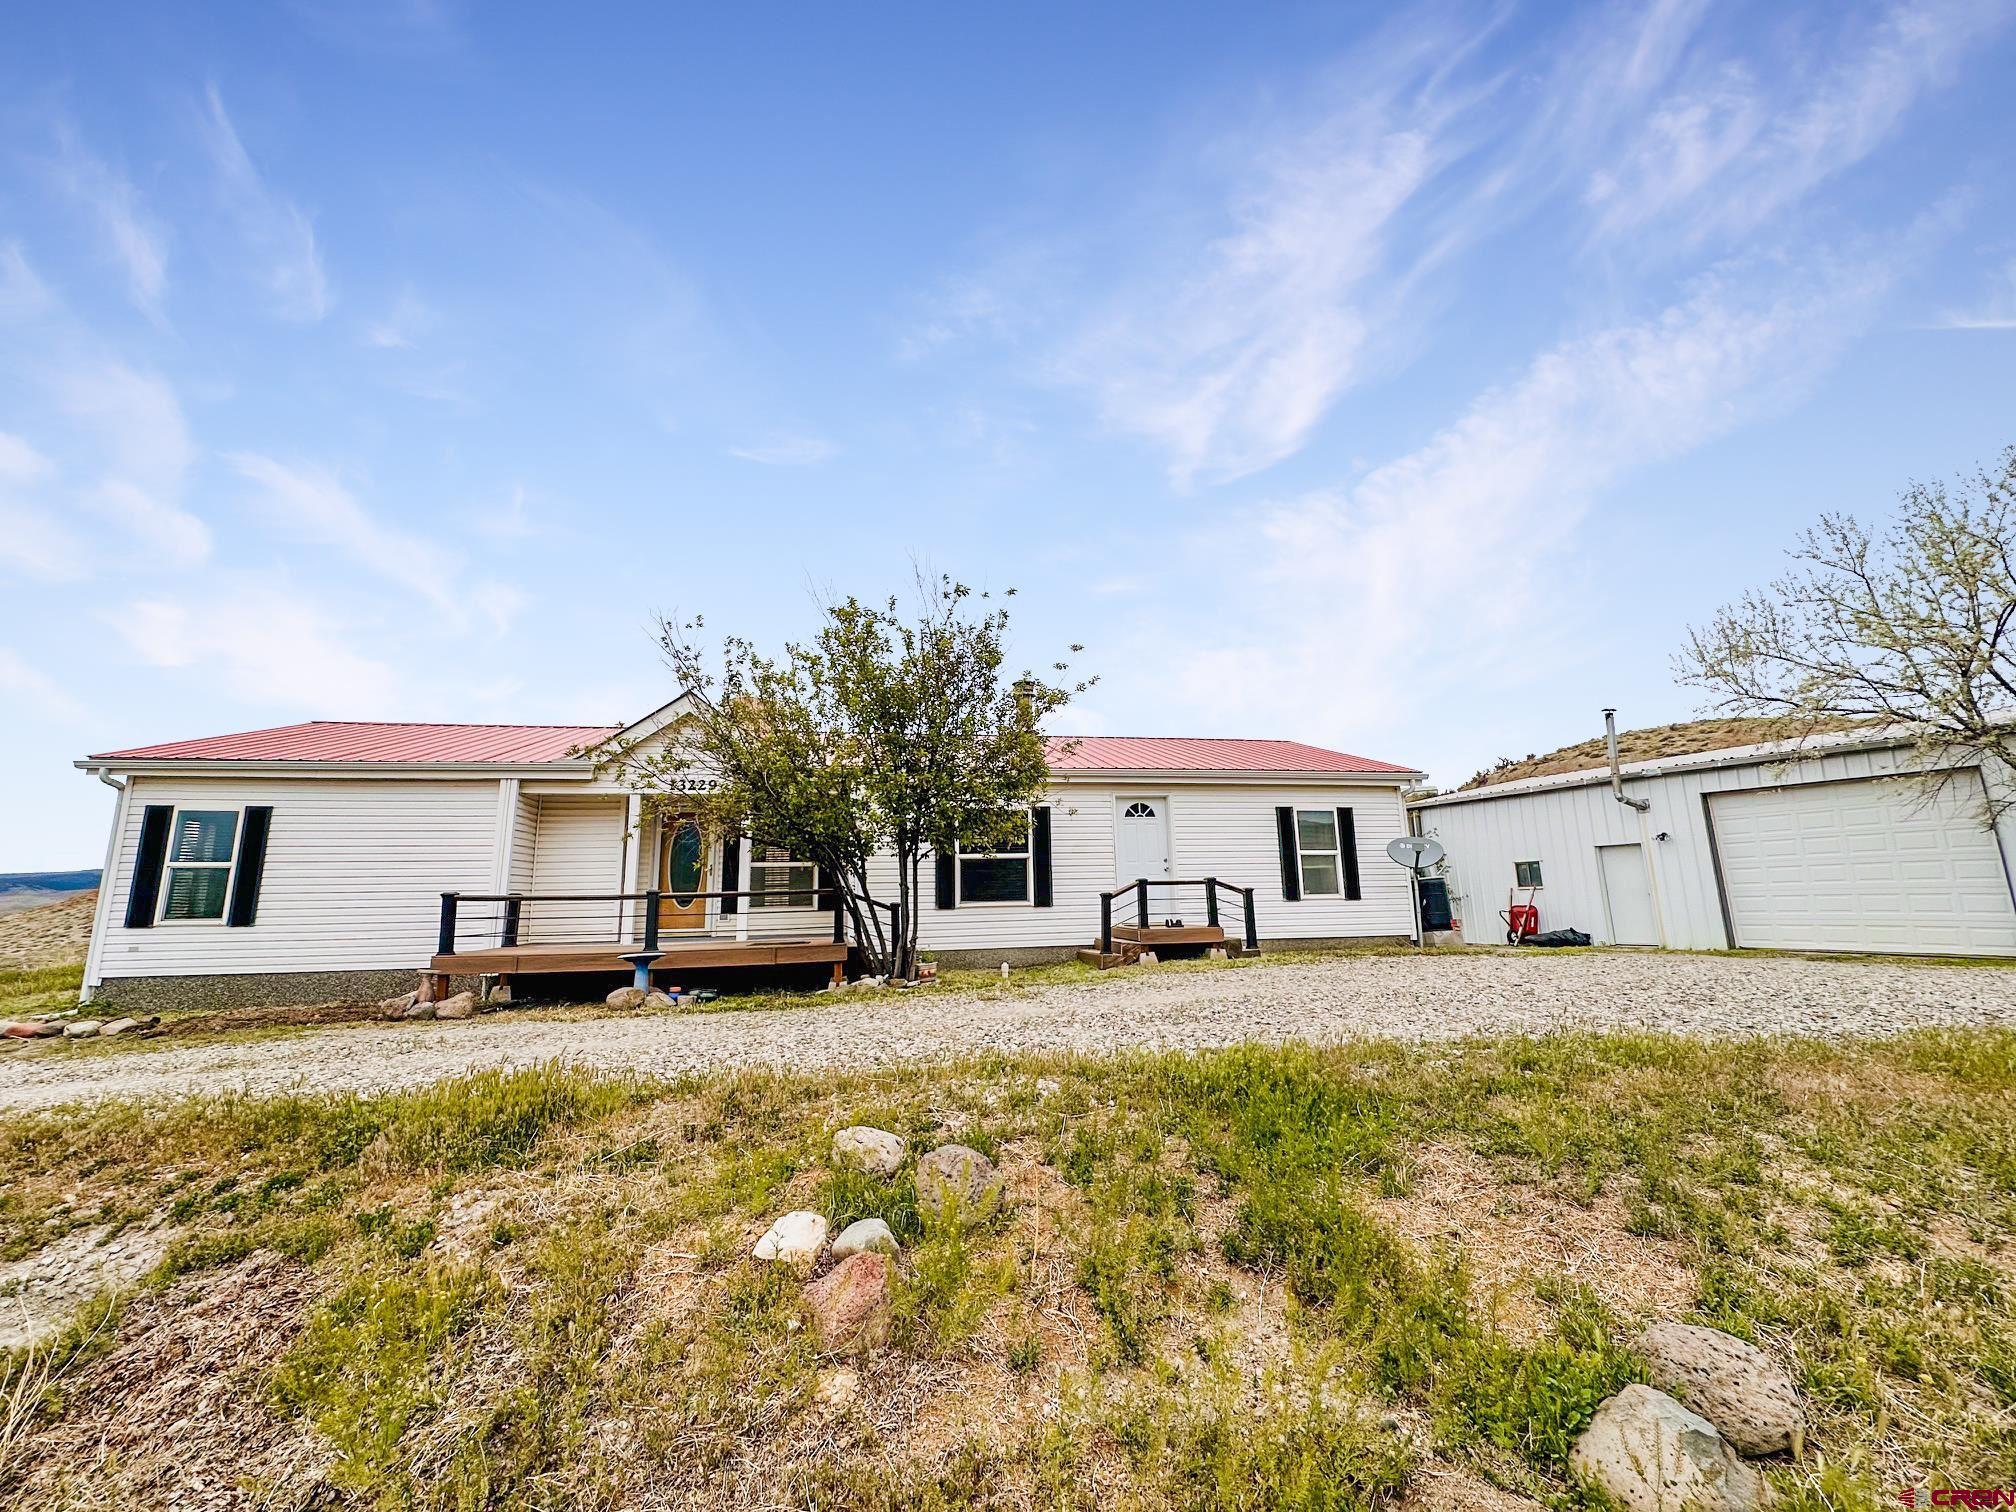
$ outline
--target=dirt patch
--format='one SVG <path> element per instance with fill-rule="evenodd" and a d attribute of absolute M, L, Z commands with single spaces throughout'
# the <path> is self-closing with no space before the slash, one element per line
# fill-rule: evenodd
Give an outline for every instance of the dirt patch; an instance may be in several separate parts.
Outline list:
<path fill-rule="evenodd" d="M 137 1300 L 118 1323 L 119 1341 L 62 1380 L 60 1417 L 35 1437 L 33 1457 L 0 1505 L 17 1509 L 124 1506 L 218 1509 L 312 1505 L 313 1488 L 322 1481 L 329 1453 L 316 1437 L 271 1413 L 260 1385 L 299 1328 L 314 1298 L 308 1270 L 266 1253 Z"/>
<path fill-rule="evenodd" d="M 382 1020 L 383 1015 L 375 1003 L 341 1001 L 316 1004 L 253 1006 L 220 1010 L 166 1019 L 149 1037 L 192 1036 L 250 1029 L 362 1023 Z"/>
<path fill-rule="evenodd" d="M 98 896 L 96 888 L 66 896 L 61 900 L 0 915 L 0 969 L 26 969 L 73 964 L 85 960 Z"/>
<path fill-rule="evenodd" d="M 1369 1206 L 1395 1230 L 1422 1248 L 1455 1246 L 1460 1250 L 1478 1304 L 1514 1338 L 1531 1339 L 1544 1333 L 1552 1315 L 1533 1289 L 1540 1278 L 1559 1277 L 1588 1286 L 1603 1302 L 1622 1313 L 1672 1316 L 1685 1311 L 1697 1293 L 1697 1277 L 1677 1244 L 1629 1233 L 1622 1201 L 1607 1192 L 1585 1207 L 1532 1186 L 1508 1186 L 1481 1156 L 1445 1145 L 1424 1145 L 1410 1155 L 1414 1190 L 1406 1196 L 1370 1199 Z"/>

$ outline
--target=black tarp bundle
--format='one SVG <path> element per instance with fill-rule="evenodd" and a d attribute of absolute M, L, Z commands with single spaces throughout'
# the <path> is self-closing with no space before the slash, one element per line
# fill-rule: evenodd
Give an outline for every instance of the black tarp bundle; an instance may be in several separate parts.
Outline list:
<path fill-rule="evenodd" d="M 1528 945 L 1547 947 L 1587 947 L 1593 943 L 1589 934 L 1573 929 L 1560 929 L 1528 936 L 1521 942 Z"/>

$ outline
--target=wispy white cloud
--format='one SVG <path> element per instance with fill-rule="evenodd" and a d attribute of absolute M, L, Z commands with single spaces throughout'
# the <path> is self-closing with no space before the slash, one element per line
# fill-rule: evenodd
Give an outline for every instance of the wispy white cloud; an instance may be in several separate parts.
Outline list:
<path fill-rule="evenodd" d="M 410 288 L 403 288 L 383 316 L 365 324 L 363 340 L 368 347 L 391 350 L 411 349 L 438 324 L 438 313 Z"/>
<path fill-rule="evenodd" d="M 1744 248 L 1767 222 L 1795 248 L 1803 242 L 1791 212 L 1895 136 L 1914 106 L 1941 88 L 1968 52 L 2016 16 L 2004 0 L 1900 0 L 1867 19 L 1831 12 L 1798 28 L 1715 27 L 1709 0 L 1654 0 L 1521 28 L 1513 51 L 1492 44 L 1502 12 L 1471 26 L 1410 16 L 1316 76 L 1299 104 L 1277 105 L 1254 127 L 1220 131 L 1176 163 L 1153 193 L 1101 213 L 1125 271 L 1108 288 L 1055 252 L 1055 233 L 1030 237 L 1047 277 L 1024 279 L 1015 249 L 996 251 L 982 271 L 946 281 L 898 350 L 914 360 L 973 336 L 1048 356 L 1032 365 L 1043 381 L 1085 393 L 1110 427 L 1153 443 L 1177 486 L 1247 477 L 1299 452 L 1345 395 L 1427 347 L 1426 327 L 1454 279 L 1485 243 L 1519 223 L 1552 218 L 1568 247 L 1601 244 L 1611 267 L 1667 262 L 1677 250 L 1706 262 Z M 1033 315 L 1026 295 L 1041 288 L 1047 305 Z M 1077 312 L 1054 310 L 1066 287 Z"/>
<path fill-rule="evenodd" d="M 1734 265 L 1706 278 L 1689 297 L 1650 316 L 1569 339 L 1540 354 L 1516 380 L 1478 396 L 1463 414 L 1419 449 L 1376 468 L 1355 484 L 1274 507 L 1258 520 L 1260 544 L 1228 600 L 1262 604 L 1249 637 L 1187 657 L 1183 687 L 1192 702 L 1215 710 L 1303 708 L 1314 725 L 1369 727 L 1397 720 L 1407 703 L 1454 679 L 1526 678 L 1535 633 L 1560 622 L 1565 585 L 1555 574 L 1589 502 L 1629 473 L 1685 453 L 1738 426 L 1783 410 L 1864 329 L 1899 270 L 1940 229 L 1930 224 L 1891 256 L 1766 270 Z M 1435 645 L 1422 643 L 1423 612 L 1432 607 Z M 1315 685 L 1325 692 L 1316 704 L 1304 696 Z"/>
<path fill-rule="evenodd" d="M 541 527 L 532 515 L 527 488 L 521 483 L 512 488 L 502 507 L 477 509 L 468 518 L 469 528 L 493 542 L 511 544 L 531 539 L 541 533 Z"/>
<path fill-rule="evenodd" d="M 20 705 L 25 705 L 47 718 L 69 721 L 82 716 L 82 705 L 52 679 L 25 660 L 20 654 L 5 646 L 0 646 L 0 694 Z"/>
<path fill-rule="evenodd" d="M 84 542 L 34 496 L 37 489 L 55 476 L 56 466 L 23 438 L 0 431 L 0 576 L 19 575 L 54 581 L 73 580 L 83 575 L 86 556 Z"/>
<path fill-rule="evenodd" d="M 321 711 L 337 708 L 360 718 L 392 711 L 399 703 L 400 681 L 392 666 L 359 650 L 357 627 L 341 622 L 296 586 L 226 582 L 214 586 L 198 602 L 170 595 L 144 597 L 123 605 L 110 622 L 141 662 L 159 669 L 200 671 L 209 683 L 246 702 L 279 709 Z"/>
<path fill-rule="evenodd" d="M 224 461 L 255 487 L 252 498 L 274 530 L 310 543 L 331 548 L 382 579 L 411 593 L 441 616 L 451 628 L 466 629 L 474 614 L 495 626 L 507 620 L 520 601 L 501 585 L 467 584 L 459 555 L 420 535 L 380 521 L 334 474 L 315 466 L 288 464 L 254 452 L 227 453 Z"/>
<path fill-rule="evenodd" d="M 55 465 L 21 437 L 0 431 L 0 488 L 11 486 L 17 487 L 39 482 L 54 475 Z"/>
<path fill-rule="evenodd" d="M 107 472 L 143 487 L 164 492 L 179 490 L 196 453 L 173 385 L 157 374 L 145 373 L 114 359 L 71 366 L 57 377 L 54 388 L 65 411 L 92 428 L 102 447 Z"/>
<path fill-rule="evenodd" d="M 25 500 L 10 498 L 0 491 L 0 577 L 11 573 L 56 582 L 74 581 L 87 575 L 89 553 L 85 542 L 45 506 Z"/>
<path fill-rule="evenodd" d="M 298 204 L 271 189 L 251 159 L 214 83 L 207 87 L 199 125 L 225 203 L 236 220 L 241 237 L 260 264 L 260 277 L 275 312 L 284 318 L 311 321 L 322 319 L 331 306 L 331 296 L 312 222 Z"/>
<path fill-rule="evenodd" d="M 1864 159 L 1889 138 L 1920 99 L 1945 85 L 1970 50 L 2012 21 L 2010 8 L 1999 0 L 1912 0 L 1891 6 L 1866 26 L 1845 20 L 1843 38 L 1819 66 L 1800 66 L 1823 45 L 1803 35 L 1787 43 L 1793 54 L 1764 70 L 1739 57 L 1710 55 L 1680 75 L 1635 124 L 1616 160 L 1592 173 L 1587 192 L 1601 236 L 1641 230 L 1655 221 L 1671 222 L 1686 242 L 1749 231 Z"/>
<path fill-rule="evenodd" d="M 760 443 L 730 448 L 728 454 L 740 459 L 770 466 L 800 467 L 815 465 L 832 457 L 837 449 L 829 441 L 813 436 L 777 436 Z"/>
<path fill-rule="evenodd" d="M 1957 330 L 2016 330 L 2016 258 L 2002 268 L 1982 302 L 1970 309 L 1948 311 L 1931 323 L 1935 328 Z"/>
<path fill-rule="evenodd" d="M 206 561 L 212 550 L 212 535 L 206 523 L 193 514 L 167 503 L 128 481 L 109 479 L 84 492 L 81 504 L 116 528 L 120 541 L 143 549 L 149 561 L 162 566 L 178 566 Z"/>
<path fill-rule="evenodd" d="M 1245 159 L 1208 239 L 1178 252 L 1163 270 L 1130 285 L 1062 344 L 1051 367 L 1052 378 L 1092 394 L 1108 424 L 1159 445 L 1175 483 L 1240 478 L 1298 451 L 1337 398 L 1361 376 L 1377 325 L 1398 315 L 1402 287 L 1425 250 L 1408 213 L 1472 145 L 1468 122 L 1482 95 L 1451 84 L 1447 69 L 1462 40 L 1429 27 L 1388 40 L 1326 82 L 1323 95 L 1333 103 L 1310 120 L 1266 127 L 1252 140 L 1217 145 L 1213 157 Z"/>
<path fill-rule="evenodd" d="M 87 149 L 68 122 L 56 125 L 56 149 L 48 165 L 52 179 L 63 194 L 87 213 L 105 243 L 110 257 L 123 269 L 131 301 L 151 318 L 159 318 L 166 283 L 167 236 L 163 227 L 143 209 L 138 192 L 127 177 Z"/>
<path fill-rule="evenodd" d="M 24 250 L 17 240 L 0 241 L 0 320 L 12 323 L 27 321 L 47 314 L 54 305 L 53 296 L 28 260 Z"/>
<path fill-rule="evenodd" d="M 115 526 L 114 546 L 138 547 L 152 560 L 179 566 L 202 561 L 211 553 L 212 540 L 208 525 L 180 504 L 195 451 L 177 396 L 167 380 L 110 360 L 74 366 L 60 373 L 52 387 L 61 405 L 94 436 L 94 454 L 103 461 L 104 476 L 80 495 L 79 505 Z"/>

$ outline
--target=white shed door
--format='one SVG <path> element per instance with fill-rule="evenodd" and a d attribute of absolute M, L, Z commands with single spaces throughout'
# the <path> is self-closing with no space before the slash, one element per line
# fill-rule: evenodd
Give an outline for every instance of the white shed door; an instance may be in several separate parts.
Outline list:
<path fill-rule="evenodd" d="M 2016 955 L 2016 915 L 1997 838 L 1981 826 L 1981 783 L 1975 773 L 1961 773 L 1935 795 L 1914 780 L 1878 779 L 1798 785 L 1765 791 L 1718 793 L 1710 797 L 1715 837 L 1734 935 L 1740 947 L 1868 952 Z"/>
<path fill-rule="evenodd" d="M 1652 902 L 1641 844 L 1599 845 L 1597 853 L 1613 942 L 1620 945 L 1656 946 L 1661 943 L 1658 923 Z"/>

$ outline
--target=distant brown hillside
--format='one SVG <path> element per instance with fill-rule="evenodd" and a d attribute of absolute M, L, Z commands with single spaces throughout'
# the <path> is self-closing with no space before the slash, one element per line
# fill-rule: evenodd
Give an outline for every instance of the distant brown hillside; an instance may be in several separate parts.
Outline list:
<path fill-rule="evenodd" d="M 1622 732 L 1618 736 L 1620 761 L 1624 764 L 1739 747 L 1855 728 L 1855 721 L 1833 719 L 1817 723 L 1769 718 L 1723 718 L 1685 722 Z M 1606 741 L 1599 736 L 1538 756 L 1504 760 L 1466 781 L 1460 790 L 1470 790 L 1530 778 L 1601 769 L 1607 766 Z"/>
<path fill-rule="evenodd" d="M 0 915 L 0 970 L 79 963 L 85 959 L 98 894 L 96 888 L 62 895 L 61 900 Z"/>

